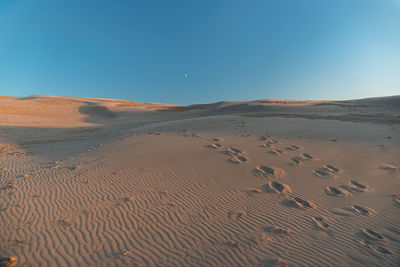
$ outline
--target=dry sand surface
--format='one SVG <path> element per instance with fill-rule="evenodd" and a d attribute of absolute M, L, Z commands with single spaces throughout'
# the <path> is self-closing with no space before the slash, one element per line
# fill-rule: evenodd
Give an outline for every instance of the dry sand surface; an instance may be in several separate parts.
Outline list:
<path fill-rule="evenodd" d="M 231 102 L 185 106 L 140 103 L 117 100 L 47 96 L 32 96 L 22 98 L 0 97 L 0 266 L 179 266 L 400 266 L 400 96 L 347 101 L 298 101 L 270 100 Z"/>

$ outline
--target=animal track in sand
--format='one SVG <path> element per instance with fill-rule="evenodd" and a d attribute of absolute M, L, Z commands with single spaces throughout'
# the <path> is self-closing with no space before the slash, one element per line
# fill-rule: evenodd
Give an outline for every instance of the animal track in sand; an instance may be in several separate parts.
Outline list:
<path fill-rule="evenodd" d="M 249 137 L 251 134 L 247 132 L 242 132 L 238 134 L 239 136 L 244 137 Z"/>
<path fill-rule="evenodd" d="M 270 182 L 270 180 L 264 187 L 266 192 L 274 192 L 280 194 L 286 194 L 284 193 L 292 192 L 291 188 L 286 184 L 282 184 L 278 182 L 274 181 Z"/>
<path fill-rule="evenodd" d="M 384 239 L 384 237 L 378 233 L 370 229 L 366 228 L 367 229 L 361 229 L 361 234 L 362 234 L 364 238 L 375 241 L 379 241 Z"/>
<path fill-rule="evenodd" d="M 266 136 L 260 136 L 260 139 L 261 141 L 265 141 L 270 137 Z"/>
<path fill-rule="evenodd" d="M 16 185 L 10 183 L 6 185 L 1 188 L 0 189 L 1 190 L 8 190 L 16 188 Z"/>
<path fill-rule="evenodd" d="M 393 195 L 393 200 L 395 205 L 400 206 L 400 197 L 395 195 Z"/>
<path fill-rule="evenodd" d="M 228 160 L 233 163 L 238 164 L 244 163 L 248 161 L 248 158 L 245 156 L 233 156 Z"/>
<path fill-rule="evenodd" d="M 126 202 L 134 200 L 133 199 L 133 197 L 129 196 L 127 197 L 122 198 L 122 200 Z"/>
<path fill-rule="evenodd" d="M 167 190 L 158 191 L 160 192 L 158 193 L 165 196 L 169 194 L 169 191 Z"/>
<path fill-rule="evenodd" d="M 239 248 L 239 243 L 236 241 L 228 241 L 227 244 L 229 247 L 235 248 Z"/>
<path fill-rule="evenodd" d="M 20 239 L 16 239 L 11 241 L 10 240 L 9 244 L 21 244 L 25 242 L 25 240 Z M 1 263 L 0 265 L 1 267 Z"/>
<path fill-rule="evenodd" d="M 313 156 L 307 153 L 304 153 L 300 156 L 303 158 L 307 160 L 311 160 L 315 159 Z"/>
<path fill-rule="evenodd" d="M 231 148 L 227 150 L 236 155 L 243 153 L 243 151 L 239 149 L 235 148 Z"/>
<path fill-rule="evenodd" d="M 128 250 L 124 250 L 126 251 L 123 251 L 119 253 L 115 253 L 112 257 L 115 259 L 120 259 L 124 257 L 125 256 L 127 256 L 132 253 Z"/>
<path fill-rule="evenodd" d="M 313 170 L 313 173 L 317 175 L 318 176 L 323 177 L 327 177 L 335 174 L 339 172 L 339 169 L 331 165 L 324 165 L 323 167 Z"/>
<path fill-rule="evenodd" d="M 63 225 L 64 226 L 72 226 L 73 223 L 70 221 L 66 219 L 62 219 L 58 221 L 60 222 L 59 223 Z"/>
<path fill-rule="evenodd" d="M 377 247 L 372 247 L 374 250 L 380 253 L 390 255 L 388 254 L 392 254 L 392 252 L 382 246 L 375 246 Z"/>
<path fill-rule="evenodd" d="M 17 257 L 12 256 L 10 257 L 1 257 L 0 260 L 0 266 L 3 267 L 8 267 L 15 266 L 17 259 Z"/>
<path fill-rule="evenodd" d="M 233 163 L 238 164 L 244 163 L 250 160 L 248 158 L 241 149 L 234 148 L 231 147 L 224 151 L 225 155 L 226 154 L 232 157 L 227 160 Z"/>
<path fill-rule="evenodd" d="M 380 169 L 388 171 L 395 171 L 399 168 L 391 164 L 385 164 L 381 166 Z"/>
<path fill-rule="evenodd" d="M 380 234 L 370 229 L 366 228 L 367 229 L 361 229 L 360 231 L 360 235 L 363 240 L 361 243 L 367 246 L 375 252 L 388 255 L 393 253 L 381 245 L 375 243 L 384 240 L 384 237 Z"/>
<path fill-rule="evenodd" d="M 161 135 L 161 132 L 149 132 L 146 134 L 151 135 Z"/>
<path fill-rule="evenodd" d="M 301 147 L 294 145 L 290 146 L 289 146 L 285 148 L 285 150 L 292 151 L 301 149 Z"/>
<path fill-rule="evenodd" d="M 240 219 L 241 218 L 245 217 L 246 216 L 246 212 L 242 211 L 240 211 L 239 213 L 238 211 L 236 218 Z"/>
<path fill-rule="evenodd" d="M 258 189 L 251 189 L 247 191 L 247 193 L 252 194 L 253 193 L 257 194 L 262 192 L 262 190 L 261 190 L 257 188 Z"/>
<path fill-rule="evenodd" d="M 280 228 L 275 226 L 267 226 L 263 228 L 264 231 L 269 233 L 276 234 L 287 234 L 291 233 L 291 230 L 287 229 Z"/>
<path fill-rule="evenodd" d="M 73 170 L 77 170 L 81 169 L 81 166 L 79 165 L 75 166 L 74 165 L 71 169 Z"/>
<path fill-rule="evenodd" d="M 19 148 L 17 145 L 0 143 L 0 157 L 9 158 L 18 158 L 29 155 L 31 154 L 20 149 Z"/>
<path fill-rule="evenodd" d="M 305 200 L 302 199 L 297 197 L 292 198 L 294 199 L 287 199 L 283 201 L 283 205 L 284 204 L 287 206 L 299 208 L 315 208 L 315 206 L 312 202 Z"/>
<path fill-rule="evenodd" d="M 229 156 L 233 156 L 237 155 L 241 153 L 241 151 L 237 149 L 233 148 L 233 149 L 231 148 L 229 148 L 225 150 L 224 149 L 223 153 Z M 236 152 L 236 151 L 240 151 L 240 152 Z"/>
<path fill-rule="evenodd" d="M 128 250 L 124 251 L 118 255 L 120 256 L 118 257 L 121 257 L 129 255 L 131 252 Z"/>
<path fill-rule="evenodd" d="M 354 204 L 351 206 L 353 211 L 357 213 L 359 213 L 363 215 L 369 215 L 374 213 L 375 212 L 371 209 L 364 207 Z"/>
<path fill-rule="evenodd" d="M 276 267 L 283 266 L 287 266 L 288 264 L 288 262 L 283 259 L 279 258 L 278 258 L 273 262 L 273 266 L 278 266 Z"/>
<path fill-rule="evenodd" d="M 222 147 L 222 145 L 218 143 L 213 143 L 215 144 L 211 144 L 207 146 L 207 147 L 215 149 L 218 149 Z"/>
<path fill-rule="evenodd" d="M 347 195 L 347 193 L 338 188 L 331 186 L 329 186 L 325 188 L 326 195 L 327 194 L 332 196 L 343 197 Z"/>
<path fill-rule="evenodd" d="M 11 208 L 9 207 L 5 207 L 7 208 L 0 208 L 0 212 L 7 211 Z"/>
<path fill-rule="evenodd" d="M 284 152 L 278 149 L 274 150 L 271 150 L 267 153 L 274 155 L 280 155 L 284 153 Z"/>
<path fill-rule="evenodd" d="M 348 182 L 350 186 L 350 189 L 354 191 L 361 192 L 369 191 L 371 189 L 366 185 L 362 184 L 354 180 L 351 180 Z"/>
<path fill-rule="evenodd" d="M 259 138 L 263 141 L 265 141 L 265 143 L 260 146 L 262 147 L 271 147 L 277 144 L 279 144 L 279 141 L 266 136 L 262 136 Z"/>
<path fill-rule="evenodd" d="M 286 172 L 282 169 L 278 168 L 263 166 L 257 166 L 255 170 L 255 172 L 260 173 L 266 176 L 272 176 L 277 178 L 281 178 L 286 176 Z"/>
<path fill-rule="evenodd" d="M 184 137 L 191 137 L 200 138 L 200 136 L 195 133 L 193 133 L 186 129 L 184 129 L 180 131 L 179 134 Z"/>
<path fill-rule="evenodd" d="M 287 163 L 291 166 L 299 166 L 303 165 L 303 159 L 299 157 L 295 156 L 297 157 L 290 158 L 292 159 Z"/>
<path fill-rule="evenodd" d="M 320 230 L 324 230 L 328 228 L 329 226 L 322 217 L 314 217 L 312 218 L 311 218 L 316 228 L 318 228 Z"/>

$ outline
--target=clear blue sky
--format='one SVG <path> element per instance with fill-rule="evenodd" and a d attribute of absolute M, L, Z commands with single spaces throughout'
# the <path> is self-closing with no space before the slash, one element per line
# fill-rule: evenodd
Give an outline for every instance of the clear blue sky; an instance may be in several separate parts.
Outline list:
<path fill-rule="evenodd" d="M 304 99 L 341 99 L 400 94 L 400 0 L 183 0 L 179 1 L 123 0 L 114 1 L 92 0 L 0 0 L 0 95 L 24 96 L 32 94 L 43 94 L 98 97 L 130 99 L 135 101 L 185 104 L 231 100 L 273 98 Z"/>

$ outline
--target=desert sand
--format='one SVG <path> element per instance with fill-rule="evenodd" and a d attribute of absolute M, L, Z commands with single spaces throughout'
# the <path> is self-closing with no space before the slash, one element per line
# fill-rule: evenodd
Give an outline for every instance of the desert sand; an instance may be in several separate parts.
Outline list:
<path fill-rule="evenodd" d="M 0 97 L 0 265 L 29 266 L 335 266 L 400 266 L 400 96 L 344 101 L 299 101 L 277 100 L 240 101 L 184 106 L 150 103 L 146 104 L 120 100 L 35 95 L 27 97 Z"/>

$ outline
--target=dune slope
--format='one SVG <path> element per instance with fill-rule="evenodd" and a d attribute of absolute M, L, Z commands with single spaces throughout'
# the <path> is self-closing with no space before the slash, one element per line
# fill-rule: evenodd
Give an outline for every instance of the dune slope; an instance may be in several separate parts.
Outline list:
<path fill-rule="evenodd" d="M 184 106 L 141 103 L 119 100 L 47 96 L 32 96 L 23 98 L 0 97 L 0 266 L 15 263 L 22 266 L 279 266 L 399 266 L 400 259 L 400 96 L 346 101 L 304 101 L 266 100 L 230 102 Z"/>

